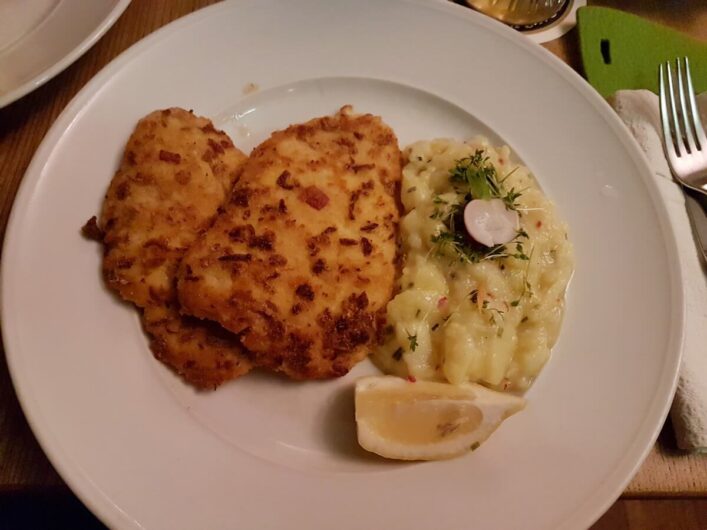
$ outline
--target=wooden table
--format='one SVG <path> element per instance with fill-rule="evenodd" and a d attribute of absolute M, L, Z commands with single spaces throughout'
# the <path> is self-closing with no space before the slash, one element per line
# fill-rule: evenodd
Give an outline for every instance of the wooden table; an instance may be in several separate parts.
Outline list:
<path fill-rule="evenodd" d="M 72 97 L 104 66 L 126 48 L 163 25 L 196 9 L 213 3 L 218 0 L 134 0 L 119 21 L 93 48 L 64 72 L 36 91 L 0 111 L 0 236 L 4 236 L 6 223 L 17 188 L 34 152 L 50 126 Z M 82 507 L 50 465 L 26 424 L 10 382 L 6 364 L 3 355 L 0 361 L 0 527 L 11 520 L 14 527 L 24 528 L 82 526 L 101 528 L 100 523 Z M 707 528 L 707 456 L 684 455 L 677 452 L 668 421 L 651 453 L 622 496 L 594 527 L 603 529 Z M 590 0 L 589 4 L 617 7 L 675 27 L 707 41 L 707 4 L 702 0 Z M 548 49 L 580 72 L 576 32 L 572 31 L 567 36 L 547 44 Z"/>

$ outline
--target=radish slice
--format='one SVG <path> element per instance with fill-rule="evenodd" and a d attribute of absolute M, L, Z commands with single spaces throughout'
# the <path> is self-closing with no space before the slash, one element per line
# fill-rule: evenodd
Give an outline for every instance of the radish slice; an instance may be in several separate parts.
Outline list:
<path fill-rule="evenodd" d="M 507 243 L 515 237 L 519 228 L 519 217 L 517 211 L 507 209 L 504 203 L 501 199 L 484 200 L 480 199 L 474 199 L 467 204 L 464 210 L 464 222 L 469 235 L 478 242 L 488 247 Z"/>

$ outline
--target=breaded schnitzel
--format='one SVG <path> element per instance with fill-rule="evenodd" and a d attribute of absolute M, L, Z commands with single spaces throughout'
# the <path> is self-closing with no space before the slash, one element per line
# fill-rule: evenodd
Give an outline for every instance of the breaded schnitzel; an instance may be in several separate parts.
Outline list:
<path fill-rule="evenodd" d="M 150 337 L 150 347 L 155 357 L 172 368 L 191 384 L 198 388 L 214 388 L 221 383 L 247 373 L 251 367 L 250 360 L 244 356 L 242 349 L 234 335 L 216 323 L 182 315 L 176 306 L 160 305 L 151 305 L 144 308 L 142 318 L 143 327 Z"/>
<path fill-rule="evenodd" d="M 107 286 L 123 298 L 143 309 L 143 325 L 151 337 L 151 347 L 156 357 L 171 367 L 186 380 L 200 388 L 214 387 L 224 381 L 246 373 L 252 367 L 236 338 L 224 339 L 225 333 L 216 326 L 181 317 L 178 308 L 175 277 L 178 265 L 188 247 L 211 223 L 218 210 L 228 198 L 246 157 L 233 144 L 226 134 L 215 129 L 210 121 L 178 108 L 153 112 L 140 120 L 128 141 L 120 166 L 111 183 L 105 199 L 99 223 L 104 247 L 103 273 Z"/>
<path fill-rule="evenodd" d="M 400 153 L 394 132 L 377 117 L 370 115 L 353 115 L 347 106 L 334 116 L 317 119 L 276 132 L 252 152 L 227 205 L 211 227 L 188 251 L 180 264 L 178 291 L 183 312 L 215 321 L 240 336 L 241 342 L 252 354 L 257 365 L 280 371 L 296 379 L 322 378 L 340 376 L 365 357 L 376 340 L 387 302 L 392 295 L 395 277 L 396 233 L 399 211 L 396 199 L 401 173 Z"/>

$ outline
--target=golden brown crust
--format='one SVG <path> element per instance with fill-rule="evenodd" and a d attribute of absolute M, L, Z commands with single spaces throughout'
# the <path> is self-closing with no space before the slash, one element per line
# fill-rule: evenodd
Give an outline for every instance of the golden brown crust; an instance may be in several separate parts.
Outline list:
<path fill-rule="evenodd" d="M 153 112 L 140 120 L 128 141 L 120 166 L 111 183 L 105 199 L 99 223 L 89 222 L 84 228 L 84 235 L 102 238 L 104 245 L 103 275 L 107 285 L 121 297 L 144 309 L 143 318 L 144 327 L 151 336 L 151 347 L 156 357 L 170 366 L 186 380 L 199 388 L 214 387 L 227 379 L 246 373 L 251 364 L 234 336 L 229 342 L 214 336 L 214 325 L 178 318 L 175 274 L 179 263 L 188 247 L 211 223 L 219 208 L 226 200 L 246 158 L 233 144 L 226 134 L 215 129 L 210 121 L 178 108 Z"/>
<path fill-rule="evenodd" d="M 145 308 L 141 317 L 144 328 L 150 338 L 150 347 L 155 357 L 170 367 L 179 375 L 191 384 L 200 389 L 212 389 L 224 382 L 238 377 L 248 372 L 251 367 L 251 362 L 244 354 L 243 349 L 232 334 L 215 323 L 181 315 L 176 307 L 165 306 L 149 306 Z"/>
<path fill-rule="evenodd" d="M 172 280 L 179 260 L 201 230 L 205 230 L 230 191 L 245 157 L 232 143 L 226 134 L 216 130 L 208 119 L 195 116 L 182 109 L 173 108 L 154 112 L 140 120 L 128 141 L 121 164 L 111 183 L 105 199 L 99 224 L 104 233 L 105 252 L 103 270 L 107 285 L 123 298 L 142 307 L 172 298 Z"/>
<path fill-rule="evenodd" d="M 209 230 L 190 248 L 180 266 L 178 290 L 183 312 L 216 321 L 239 335 L 244 346 L 251 351 L 257 364 L 302 379 L 341 376 L 367 355 L 376 337 L 381 314 L 392 293 L 395 273 L 396 231 L 399 215 L 396 199 L 401 173 L 400 154 L 395 134 L 379 118 L 369 115 L 355 116 L 346 108 L 334 116 L 315 119 L 277 132 L 252 152 L 234 189 L 230 201 Z"/>

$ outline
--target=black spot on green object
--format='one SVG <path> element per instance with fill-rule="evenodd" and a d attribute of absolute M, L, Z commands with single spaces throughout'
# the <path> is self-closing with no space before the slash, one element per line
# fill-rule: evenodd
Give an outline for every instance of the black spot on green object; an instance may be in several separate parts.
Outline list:
<path fill-rule="evenodd" d="M 604 63 L 604 64 L 611 65 L 610 45 L 610 41 L 606 39 L 602 39 L 600 42 L 600 49 Z"/>
<path fill-rule="evenodd" d="M 580 48 L 585 76 L 591 85 L 604 97 L 608 97 L 618 90 L 635 89 L 647 89 L 658 93 L 658 68 L 661 63 L 685 56 L 689 57 L 694 87 L 697 93 L 707 91 L 707 43 L 691 38 L 683 33 L 620 10 L 593 6 L 584 6 L 579 9 L 577 15 Z"/>

